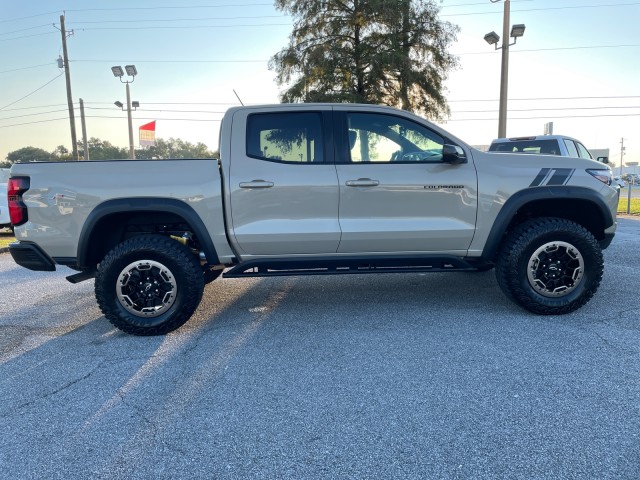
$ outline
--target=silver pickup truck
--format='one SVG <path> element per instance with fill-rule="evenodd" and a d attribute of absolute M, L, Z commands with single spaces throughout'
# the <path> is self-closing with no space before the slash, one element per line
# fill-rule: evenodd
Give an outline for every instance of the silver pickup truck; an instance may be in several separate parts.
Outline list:
<path fill-rule="evenodd" d="M 526 309 L 539 314 L 565 314 L 582 306 L 595 294 L 604 269 L 602 250 L 612 241 L 616 228 L 617 190 L 611 186 L 611 169 L 592 160 L 561 157 L 483 153 L 412 113 L 381 106 L 344 104 L 297 104 L 231 108 L 225 115 L 220 130 L 220 159 L 192 160 L 114 161 L 16 164 L 12 167 L 8 196 L 17 242 L 9 246 L 16 263 L 33 270 L 54 271 L 57 263 L 79 271 L 67 278 L 73 283 L 95 277 L 95 294 L 103 314 L 119 329 L 137 335 L 165 334 L 188 320 L 200 302 L 205 284 L 219 277 L 443 271 L 480 271 L 495 268 L 498 283 L 507 296 Z"/>

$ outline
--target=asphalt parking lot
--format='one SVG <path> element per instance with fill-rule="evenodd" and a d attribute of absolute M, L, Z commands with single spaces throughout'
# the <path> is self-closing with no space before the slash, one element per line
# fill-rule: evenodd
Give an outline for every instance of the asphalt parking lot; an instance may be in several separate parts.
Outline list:
<path fill-rule="evenodd" d="M 126 335 L 111 327 L 95 305 L 92 281 L 71 285 L 63 279 L 71 270 L 37 274 L 15 266 L 8 254 L 0 254 L 0 470 L 4 479 L 76 478 L 141 479 L 157 478 L 284 479 L 331 478 L 376 479 L 523 478 L 550 479 L 639 479 L 640 469 L 640 218 L 622 217 L 616 239 L 605 252 L 606 268 L 601 289 L 586 307 L 568 316 L 544 317 L 528 314 L 506 299 L 497 286 L 493 273 L 403 274 L 227 280 L 218 280 L 207 286 L 203 302 L 190 323 L 165 337 L 142 338 Z"/>

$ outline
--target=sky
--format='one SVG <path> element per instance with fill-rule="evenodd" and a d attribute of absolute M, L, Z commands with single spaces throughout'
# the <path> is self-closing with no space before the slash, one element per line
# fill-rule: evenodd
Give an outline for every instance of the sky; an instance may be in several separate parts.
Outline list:
<path fill-rule="evenodd" d="M 96 137 L 122 147 L 128 147 L 127 113 L 114 106 L 116 100 L 126 104 L 125 87 L 111 72 L 111 66 L 135 64 L 138 74 L 130 85 L 132 99 L 141 105 L 132 115 L 136 147 L 138 127 L 155 119 L 157 138 L 178 138 L 193 143 L 202 142 L 214 151 L 218 146 L 220 120 L 227 108 L 238 104 L 237 94 L 244 104 L 278 103 L 281 89 L 275 82 L 275 72 L 268 68 L 269 59 L 288 44 L 293 20 L 274 8 L 272 1 L 248 0 L 26 0 L 20 1 L 0 0 L 0 160 L 9 152 L 29 145 L 51 151 L 61 144 L 70 150 L 71 140 L 64 69 L 58 69 L 57 58 L 62 55 L 60 16 L 65 15 L 72 95 L 75 107 L 77 135 L 82 138 L 78 99 L 84 100 L 88 137 Z M 525 34 L 510 48 L 507 137 L 543 134 L 546 122 L 553 122 L 553 132 L 578 138 L 590 149 L 610 148 L 610 160 L 617 174 L 624 139 L 624 163 L 640 161 L 640 0 L 510 0 L 511 24 L 526 24 Z M 459 58 L 459 67 L 450 73 L 445 85 L 452 116 L 438 125 L 472 145 L 487 145 L 497 136 L 501 53 L 482 39 L 490 30 L 502 34 L 504 1 L 484 0 L 437 0 L 441 18 L 461 28 L 450 51 Z"/>

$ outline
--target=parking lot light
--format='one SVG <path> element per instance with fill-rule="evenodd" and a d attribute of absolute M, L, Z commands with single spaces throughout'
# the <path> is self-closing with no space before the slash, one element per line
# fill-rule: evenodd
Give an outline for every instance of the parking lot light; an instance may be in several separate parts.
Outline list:
<path fill-rule="evenodd" d="M 130 96 L 130 89 L 129 84 L 135 80 L 135 77 L 138 73 L 135 65 L 125 65 L 124 71 L 121 66 L 112 66 L 111 69 L 115 77 L 118 77 L 121 82 L 126 84 L 127 113 L 128 117 L 129 148 L 129 159 L 135 159 L 135 154 L 133 136 L 132 118 L 131 114 L 132 104 Z M 122 80 L 125 70 L 128 77 L 131 77 L 131 80 Z M 122 109 L 123 104 L 116 100 L 115 105 Z M 139 105 L 139 102 L 134 102 L 136 109 Z"/>
<path fill-rule="evenodd" d="M 508 77 L 509 47 L 515 44 L 518 38 L 523 36 L 526 28 L 524 24 L 519 24 L 513 25 L 509 33 L 510 15 L 510 0 L 504 0 L 503 32 L 502 41 L 502 46 L 498 47 L 500 36 L 492 31 L 484 36 L 485 41 L 491 45 L 494 45 L 496 50 L 502 49 L 500 93 L 499 114 L 498 138 L 506 138 L 507 103 Z M 501 0 L 489 0 L 494 3 Z M 510 44 L 510 38 L 514 41 Z"/>

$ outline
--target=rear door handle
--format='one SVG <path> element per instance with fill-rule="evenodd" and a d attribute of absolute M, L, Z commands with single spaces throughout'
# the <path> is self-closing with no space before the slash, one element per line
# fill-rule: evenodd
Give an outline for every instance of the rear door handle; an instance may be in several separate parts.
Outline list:
<path fill-rule="evenodd" d="M 364 187 L 377 186 L 379 185 L 379 181 L 370 179 L 368 178 L 359 178 L 361 179 L 353 180 L 349 180 L 345 182 L 346 186 L 355 187 Z"/>
<path fill-rule="evenodd" d="M 269 181 L 259 180 L 252 180 L 254 181 L 246 182 L 240 182 L 239 184 L 240 188 L 248 188 L 252 189 L 257 188 L 270 188 L 274 186 L 274 183 Z"/>

